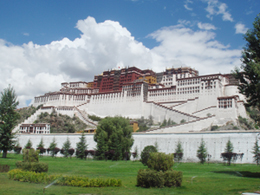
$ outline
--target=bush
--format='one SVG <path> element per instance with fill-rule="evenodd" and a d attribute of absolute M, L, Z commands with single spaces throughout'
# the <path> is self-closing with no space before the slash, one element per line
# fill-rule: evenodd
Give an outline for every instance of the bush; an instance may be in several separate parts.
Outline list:
<path fill-rule="evenodd" d="M 42 147 L 38 147 L 37 150 L 38 150 L 40 154 L 42 154 L 46 153 L 46 149 Z"/>
<path fill-rule="evenodd" d="M 171 154 L 160 153 L 156 152 L 157 153 L 150 153 L 149 160 L 148 158 L 147 164 L 148 168 L 158 171 L 164 171 L 162 172 L 169 170 L 173 165 L 174 164 L 173 155 Z"/>
<path fill-rule="evenodd" d="M 175 186 L 176 187 L 180 187 L 182 183 L 182 179 L 183 177 L 182 172 L 178 171 L 170 170 L 168 170 L 164 172 L 164 174 L 165 184 L 163 184 L 167 187 Z"/>
<path fill-rule="evenodd" d="M 23 161 L 26 162 L 38 162 L 39 158 L 38 160 L 38 151 L 36 151 L 32 148 L 30 149 L 23 149 Z"/>
<path fill-rule="evenodd" d="M 155 146 L 151 145 L 147 146 L 143 149 L 143 150 L 141 154 L 141 159 L 142 165 L 143 163 L 146 167 L 147 163 L 148 159 L 149 159 L 150 153 L 155 152 L 157 152 L 157 150 Z"/>
<path fill-rule="evenodd" d="M 20 161 L 16 162 L 16 165 L 18 169 L 21 169 L 27 171 L 32 171 L 38 173 L 44 172 L 48 172 L 48 165 L 47 163 L 37 162 L 25 162 Z"/>
<path fill-rule="evenodd" d="M 17 168 L 28 171 L 41 172 L 47 172 L 48 170 L 48 164 L 44 163 L 37 162 L 39 161 L 38 154 L 40 150 L 35 151 L 32 147 L 31 149 L 23 149 L 23 161 L 20 161 L 16 162 L 16 164 Z"/>
<path fill-rule="evenodd" d="M 120 179 L 109 178 L 107 179 L 100 178 L 94 179 L 96 178 L 90 179 L 86 177 L 74 176 L 50 175 L 49 175 L 45 173 L 39 173 L 24 171 L 18 169 L 14 169 L 8 172 L 8 174 L 9 179 L 11 179 L 16 180 L 24 182 L 41 183 L 49 183 L 53 181 L 56 181 L 55 185 L 79 186 L 77 187 L 104 187 L 111 186 L 118 187 L 122 186 L 122 183 Z"/>
<path fill-rule="evenodd" d="M 23 182 L 40 183 L 48 184 L 52 182 L 58 178 L 62 176 L 58 175 L 49 175 L 46 173 L 40 173 L 25 171 L 18 169 L 14 169 L 8 172 L 8 174 L 9 179 L 10 179 Z"/>
<path fill-rule="evenodd" d="M 137 180 L 137 186 L 143 187 L 145 188 L 154 187 L 158 187 L 160 188 L 165 187 L 169 187 L 173 186 L 177 187 L 181 186 L 182 182 L 182 172 L 180 172 L 172 170 L 164 171 L 166 172 L 152 170 L 150 169 L 141 169 L 138 171 Z"/>
<path fill-rule="evenodd" d="M 164 179 L 164 175 L 162 171 L 158 172 L 154 170 L 148 169 L 141 169 L 138 171 L 137 180 L 137 186 L 138 186 L 146 188 L 153 187 L 157 187 L 161 188 L 164 187 L 165 180 Z"/>

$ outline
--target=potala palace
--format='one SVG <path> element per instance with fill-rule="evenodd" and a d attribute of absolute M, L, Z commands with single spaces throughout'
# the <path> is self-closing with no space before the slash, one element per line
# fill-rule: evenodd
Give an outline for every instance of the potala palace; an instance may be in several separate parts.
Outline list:
<path fill-rule="evenodd" d="M 154 129 L 145 133 L 195 132 L 203 130 L 213 125 L 221 126 L 229 122 L 237 124 L 238 116 L 247 117 L 243 102 L 244 98 L 238 91 L 237 86 L 237 81 L 233 78 L 231 74 L 215 74 L 199 76 L 198 71 L 188 67 L 172 68 L 167 69 L 163 72 L 157 73 L 151 70 L 142 70 L 136 67 L 130 67 L 114 70 L 104 71 L 102 74 L 95 76 L 93 82 L 86 82 L 82 81 L 61 83 L 61 90 L 35 97 L 33 106 L 37 107 L 43 103 L 43 107 L 32 116 L 24 123 L 32 123 L 41 112 L 51 112 L 55 110 L 59 113 L 66 114 L 70 116 L 77 115 L 84 121 L 91 125 L 96 126 L 96 123 L 88 118 L 88 114 L 102 117 L 118 115 L 135 119 L 152 116 L 155 123 L 162 123 L 164 119 L 170 119 L 178 124 L 162 128 Z"/>
<path fill-rule="evenodd" d="M 16 130 L 20 129 L 18 140 L 23 148 L 30 139 L 34 148 L 42 140 L 47 148 L 54 138 L 57 142 L 57 147 L 61 147 L 68 137 L 74 149 L 75 148 L 80 136 L 79 134 L 58 134 L 50 133 L 49 126 L 41 124 L 33 124 L 39 114 L 46 112 L 50 113 L 55 110 L 58 113 L 65 114 L 71 116 L 77 115 L 82 120 L 89 125 L 95 128 L 97 123 L 89 119 L 87 115 L 95 115 L 102 117 L 119 115 L 133 119 L 137 119 L 143 116 L 145 118 L 152 116 L 155 123 L 162 123 L 163 119 L 175 121 L 176 125 L 161 128 L 157 127 L 145 132 L 137 133 L 133 133 L 134 143 L 131 150 L 133 151 L 135 147 L 141 152 L 145 146 L 158 143 L 159 151 L 173 154 L 179 140 L 183 147 L 184 151 L 183 162 L 194 162 L 198 161 L 196 153 L 202 139 L 205 141 L 208 151 L 212 156 L 211 160 L 218 162 L 223 160 L 220 154 L 223 152 L 228 140 L 232 141 L 234 148 L 234 152 L 240 153 L 244 153 L 244 158 L 236 162 L 239 163 L 252 163 L 253 159 L 252 150 L 255 140 L 260 138 L 260 133 L 258 130 L 220 131 L 204 131 L 214 125 L 226 125 L 228 122 L 237 125 L 238 116 L 247 117 L 243 102 L 244 97 L 238 93 L 237 83 L 230 74 L 216 74 L 199 76 L 196 70 L 186 67 L 166 69 L 164 72 L 156 73 L 151 70 L 141 70 L 135 67 L 130 67 L 117 70 L 104 71 L 102 74 L 95 76 L 93 82 L 78 82 L 62 83 L 59 91 L 48 93 L 34 98 L 33 106 L 43 105 L 39 110 L 20 125 Z M 86 138 L 88 145 L 88 149 L 96 149 L 96 143 L 93 138 L 94 134 L 87 134 Z"/>

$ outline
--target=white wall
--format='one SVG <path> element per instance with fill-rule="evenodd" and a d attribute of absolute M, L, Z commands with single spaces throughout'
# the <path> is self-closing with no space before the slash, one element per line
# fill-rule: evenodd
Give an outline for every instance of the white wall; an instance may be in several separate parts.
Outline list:
<path fill-rule="evenodd" d="M 196 152 L 200 144 L 202 137 L 206 143 L 207 150 L 212 156 L 211 161 L 222 161 L 222 158 L 220 158 L 220 154 L 224 151 L 227 141 L 230 139 L 234 147 L 234 152 L 239 153 L 244 153 L 244 157 L 242 161 L 238 160 L 237 163 L 253 163 L 253 158 L 252 149 L 254 145 L 256 137 L 260 132 L 254 131 L 234 132 L 228 131 L 230 132 L 215 132 L 193 133 L 182 133 L 160 134 L 145 134 L 137 133 L 133 135 L 134 141 L 134 145 L 131 147 L 133 152 L 136 145 L 140 154 L 145 146 L 150 145 L 154 145 L 157 141 L 159 152 L 174 153 L 176 147 L 179 140 L 181 141 L 184 151 L 184 161 L 193 161 L 197 162 Z M 48 148 L 54 137 L 57 143 L 57 147 L 61 148 L 68 136 L 70 140 L 72 148 L 76 148 L 76 143 L 79 142 L 80 134 L 57 134 L 39 135 L 20 134 L 18 137 L 19 143 L 23 148 L 29 139 L 32 141 L 34 149 L 38 145 L 42 137 L 45 147 Z M 89 133 L 86 137 L 89 150 L 95 148 L 96 144 L 93 139 L 93 135 Z"/>

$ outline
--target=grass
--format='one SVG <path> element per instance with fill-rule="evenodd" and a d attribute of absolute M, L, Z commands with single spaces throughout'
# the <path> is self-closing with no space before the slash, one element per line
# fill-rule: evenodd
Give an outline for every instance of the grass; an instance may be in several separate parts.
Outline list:
<path fill-rule="evenodd" d="M 136 181 L 137 171 L 142 168 L 146 168 L 139 162 L 121 161 L 105 161 L 83 160 L 74 158 L 70 159 L 60 158 L 53 158 L 44 156 L 46 157 L 40 157 L 40 162 L 45 162 L 49 164 L 49 173 L 52 174 L 75 175 L 83 175 L 92 178 L 102 177 L 103 178 L 117 178 L 122 180 L 123 186 L 121 187 L 85 188 L 61 186 L 53 185 L 46 189 L 44 194 L 43 189 L 47 185 L 39 184 L 27 183 L 9 180 L 6 173 L 0 173 L 0 195 L 7 195 L 40 194 L 50 195 L 71 194 L 143 194 L 147 195 L 154 194 L 210 194 L 214 195 L 231 194 L 240 194 L 243 192 L 249 192 L 260 191 L 260 167 L 253 164 L 240 164 L 228 166 L 221 164 L 206 164 L 202 165 L 195 163 L 175 163 L 172 169 L 184 172 L 183 173 L 183 183 L 181 188 L 153 188 L 147 189 L 136 187 Z M 6 164 L 10 165 L 10 169 L 16 169 L 15 162 L 22 159 L 22 155 L 9 154 L 7 159 L 0 158 L 0 164 Z"/>

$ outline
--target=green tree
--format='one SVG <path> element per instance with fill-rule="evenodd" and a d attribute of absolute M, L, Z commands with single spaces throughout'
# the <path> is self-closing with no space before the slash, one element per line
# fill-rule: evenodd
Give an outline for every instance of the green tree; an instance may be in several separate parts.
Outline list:
<path fill-rule="evenodd" d="M 234 73 L 234 77 L 238 79 L 240 82 L 238 88 L 240 93 L 246 96 L 247 100 L 247 104 L 245 105 L 257 107 L 259 111 L 260 109 L 260 16 L 258 15 L 253 23 L 253 29 L 249 29 L 244 36 L 244 40 L 245 39 L 247 43 L 242 52 L 242 59 L 241 57 L 242 64 L 240 68 L 236 68 L 233 73 Z"/>
<path fill-rule="evenodd" d="M 68 157 L 69 155 L 69 150 L 71 147 L 71 143 L 68 137 L 67 136 L 67 140 L 63 143 L 63 148 L 62 146 L 63 150 L 63 153 L 64 157 Z"/>
<path fill-rule="evenodd" d="M 150 153 L 158 152 L 155 146 L 151 145 L 149 145 L 145 147 L 141 153 L 141 160 L 142 164 L 146 166 L 149 158 L 150 157 Z"/>
<path fill-rule="evenodd" d="M 232 160 L 233 159 L 234 159 L 233 149 L 234 149 L 232 142 L 229 140 L 231 139 L 229 139 L 226 145 L 225 151 L 226 155 L 227 156 L 223 159 L 225 160 L 226 159 L 228 163 L 228 165 L 230 165 Z"/>
<path fill-rule="evenodd" d="M 54 157 L 55 153 L 55 149 L 57 145 L 56 140 L 55 142 L 55 138 L 52 139 L 54 140 L 50 143 L 49 148 L 50 152 L 52 157 Z"/>
<path fill-rule="evenodd" d="M 228 153 L 232 153 L 234 148 L 232 142 L 231 143 L 230 138 L 226 144 L 225 152 Z"/>
<path fill-rule="evenodd" d="M 199 147 L 198 148 L 197 152 L 197 156 L 199 159 L 201 164 L 204 164 L 206 160 L 208 152 L 207 154 L 207 150 L 206 145 L 203 139 L 201 139 L 201 143 Z"/>
<path fill-rule="evenodd" d="M 180 141 L 181 140 L 179 140 L 175 150 L 175 159 L 179 162 L 182 160 L 183 156 L 183 150 L 182 145 Z"/>
<path fill-rule="evenodd" d="M 99 124 L 97 128 L 96 133 L 94 136 L 94 141 L 97 142 L 97 159 L 105 159 L 105 152 L 111 151 L 112 150 L 114 151 L 114 155 L 110 157 L 111 159 L 116 160 L 123 160 L 125 156 L 126 153 L 129 153 L 134 141 L 132 137 L 132 131 L 133 131 L 131 126 L 129 120 L 122 117 L 107 117 L 99 122 Z"/>
<path fill-rule="evenodd" d="M 44 148 L 43 138 L 41 138 L 41 140 L 39 144 L 38 143 L 37 148 Z"/>
<path fill-rule="evenodd" d="M 253 159 L 254 157 L 254 160 L 257 164 L 258 166 L 260 163 L 260 148 L 258 144 L 258 140 L 256 138 L 256 141 L 255 141 L 252 153 L 254 154 Z"/>
<path fill-rule="evenodd" d="M 31 147 L 32 149 L 32 143 L 30 139 L 29 139 L 26 144 L 24 148 L 30 149 Z"/>
<path fill-rule="evenodd" d="M 85 135 L 86 134 L 82 133 L 80 139 L 80 141 L 75 145 L 77 146 L 76 149 L 77 150 L 76 154 L 77 158 L 79 158 L 83 159 L 85 156 L 85 150 L 86 150 L 88 145 L 87 144 L 86 140 Z"/>
<path fill-rule="evenodd" d="M 13 133 L 12 131 L 15 126 L 17 119 L 19 119 L 19 114 L 15 111 L 19 103 L 17 100 L 17 97 L 15 92 L 13 88 L 9 85 L 9 87 L 5 89 L 1 92 L 0 105 L 0 148 L 3 152 L 2 157 L 5 158 L 7 157 L 7 152 L 8 150 L 12 150 L 15 144 L 15 140 L 14 139 L 15 135 L 14 131 Z"/>

